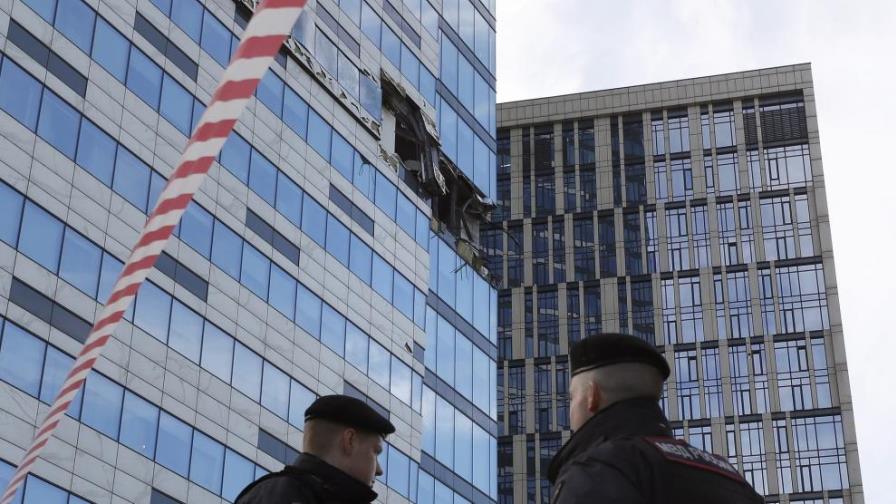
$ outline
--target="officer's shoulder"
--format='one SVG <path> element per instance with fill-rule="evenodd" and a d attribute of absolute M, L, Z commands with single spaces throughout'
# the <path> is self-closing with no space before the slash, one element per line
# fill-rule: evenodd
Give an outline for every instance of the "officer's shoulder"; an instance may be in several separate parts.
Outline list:
<path fill-rule="evenodd" d="M 250 504 L 261 503 L 299 502 L 307 504 L 314 501 L 312 488 L 320 484 L 316 479 L 305 474 L 298 474 L 290 471 L 288 466 L 285 470 L 265 475 L 254 483 L 251 488 L 247 488 L 237 501 L 238 504 L 246 503 Z"/>
<path fill-rule="evenodd" d="M 596 464 L 603 464 L 614 468 L 625 474 L 641 473 L 650 464 L 646 464 L 653 456 L 637 438 L 621 437 L 607 440 L 601 443 L 597 443 L 573 459 L 572 463 L 580 463 L 587 467 L 592 467 Z"/>

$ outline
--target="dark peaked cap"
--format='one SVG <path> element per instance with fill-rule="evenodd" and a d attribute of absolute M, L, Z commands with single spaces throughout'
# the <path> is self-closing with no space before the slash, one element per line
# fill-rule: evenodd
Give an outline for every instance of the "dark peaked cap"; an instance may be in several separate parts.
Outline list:
<path fill-rule="evenodd" d="M 573 346 L 570 351 L 570 357 L 571 375 L 610 365 L 622 363 L 640 363 L 649 365 L 657 369 L 661 374 L 664 380 L 670 375 L 670 369 L 664 357 L 656 350 L 654 346 L 634 336 L 612 333 L 604 333 L 591 336 L 580 341 Z"/>
<path fill-rule="evenodd" d="M 322 419 L 361 430 L 378 434 L 385 436 L 394 433 L 396 429 L 392 423 L 364 402 L 356 398 L 344 395 L 328 395 L 317 398 L 305 411 L 305 422 L 315 419 Z"/>

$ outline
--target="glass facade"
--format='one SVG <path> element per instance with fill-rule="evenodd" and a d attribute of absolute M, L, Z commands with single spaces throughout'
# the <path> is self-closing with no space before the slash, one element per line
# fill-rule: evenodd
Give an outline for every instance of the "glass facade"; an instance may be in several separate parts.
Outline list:
<path fill-rule="evenodd" d="M 627 88 L 623 97 L 614 90 L 499 105 L 498 137 L 503 139 L 499 183 L 506 185 L 500 208 L 482 234 L 490 239 L 488 263 L 501 274 L 498 382 L 498 500 L 548 504 L 552 492 L 543 472 L 560 443 L 568 438 L 568 347 L 583 337 L 603 331 L 630 333 L 656 345 L 673 370 L 660 401 L 678 437 L 728 458 L 770 502 L 862 502 L 854 433 L 842 417 L 852 414 L 847 385 L 834 379 L 833 362 L 845 369 L 844 358 L 836 353 L 844 335 L 834 322 L 836 289 L 830 263 L 821 256 L 830 251 L 823 202 L 814 193 L 821 176 L 817 140 L 808 134 L 815 118 L 805 115 L 813 95 L 804 74 L 793 89 L 770 95 L 757 87 L 737 96 L 658 100 L 650 86 Z M 612 102 L 612 111 L 583 107 Z M 546 125 L 544 117 L 563 117 Z M 680 81 L 681 90 L 693 81 Z"/>
<path fill-rule="evenodd" d="M 319 395 L 340 392 L 359 397 L 404 428 L 389 439 L 379 462 L 387 473 L 375 483 L 382 502 L 495 502 L 497 498 L 497 396 L 498 292 L 466 244 L 478 245 L 479 217 L 456 221 L 444 208 L 455 192 L 497 200 L 500 144 L 496 136 L 495 83 L 495 6 L 493 0 L 311 1 L 232 134 L 107 351 L 68 413 L 82 434 L 60 437 L 59 459 L 86 452 L 113 468 L 132 454 L 149 469 L 136 476 L 147 492 L 96 480 L 71 460 L 63 471 L 37 471 L 24 486 L 22 502 L 59 502 L 232 500 L 246 483 L 291 461 L 301 447 L 304 409 Z M 24 0 L 3 8 L 10 21 L 7 39 L 21 50 L 0 52 L 0 114 L 5 168 L 0 175 L 0 268 L 6 278 L 0 322 L 0 378 L 10 399 L 0 409 L 19 423 L 0 431 L 0 438 L 17 445 L 36 415 L 22 412 L 50 403 L 192 130 L 210 99 L 208 92 L 232 56 L 252 13 L 245 2 L 160 0 L 130 5 L 61 0 Z M 456 180 L 443 196 L 425 183 L 435 170 Z M 401 100 L 418 115 L 400 116 L 388 101 Z M 0 462 L 0 484 L 11 475 L 10 460 Z M 553 187 L 544 183 L 539 194 L 553 197 Z M 152 475 L 166 470 L 165 483 Z M 438 125 L 429 134 L 423 123 Z"/>

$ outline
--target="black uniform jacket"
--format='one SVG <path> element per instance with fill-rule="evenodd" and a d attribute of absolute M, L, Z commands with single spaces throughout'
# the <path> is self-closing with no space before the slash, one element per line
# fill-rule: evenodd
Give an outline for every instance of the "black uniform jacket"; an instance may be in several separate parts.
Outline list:
<path fill-rule="evenodd" d="M 377 499 L 377 494 L 367 485 L 316 457 L 308 454 L 301 454 L 292 465 L 288 465 L 280 472 L 268 474 L 246 487 L 236 499 L 235 504 L 344 504 L 369 503 Z"/>
<path fill-rule="evenodd" d="M 673 438 L 666 418 L 654 399 L 632 399 L 613 404 L 599 412 L 574 433 L 552 460 L 548 475 L 555 488 L 551 504 L 587 503 L 592 504 L 720 503 L 731 504 L 765 502 L 725 459 L 705 452 Z"/>

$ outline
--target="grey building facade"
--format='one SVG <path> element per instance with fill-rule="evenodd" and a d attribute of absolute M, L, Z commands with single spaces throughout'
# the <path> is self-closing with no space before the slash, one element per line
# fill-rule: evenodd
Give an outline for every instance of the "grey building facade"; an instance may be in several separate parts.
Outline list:
<path fill-rule="evenodd" d="M 387 473 L 375 485 L 381 502 L 494 502 L 496 498 L 496 292 L 477 252 L 478 229 L 495 192 L 495 0 L 311 0 L 239 122 L 160 260 L 23 489 L 23 502 L 229 503 L 246 483 L 293 460 L 301 446 L 304 408 L 319 394 L 342 393 L 358 396 L 388 416 L 397 427 L 379 461 Z M 259 2 L 248 0 L 0 0 L 0 485 L 5 486 L 87 333 L 142 226 Z"/>
<path fill-rule="evenodd" d="M 841 325 L 810 65 L 804 64 L 762 70 L 499 104 L 497 198 L 493 223 L 481 232 L 491 271 L 500 277 L 498 343 L 499 502 L 548 503 L 552 489 L 544 474 L 551 458 L 568 436 L 568 345 L 584 336 L 602 331 L 622 331 L 657 344 L 673 369 L 661 402 L 678 435 L 695 445 L 727 457 L 770 502 L 863 503 L 853 412 Z"/>

